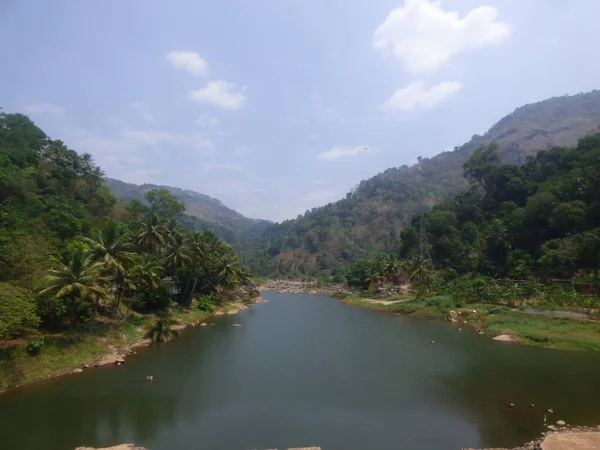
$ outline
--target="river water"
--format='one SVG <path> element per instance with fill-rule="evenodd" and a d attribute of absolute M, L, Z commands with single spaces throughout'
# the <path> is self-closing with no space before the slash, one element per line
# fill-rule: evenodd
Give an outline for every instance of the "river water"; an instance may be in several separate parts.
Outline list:
<path fill-rule="evenodd" d="M 233 450 L 320 446 L 325 450 L 375 449 L 457 449 L 463 446 L 513 446 L 534 438 L 543 430 L 544 410 L 553 407 L 555 414 L 548 414 L 548 424 L 560 419 L 575 424 L 600 424 L 600 358 L 594 354 L 541 349 L 500 342 L 439 322 L 419 321 L 392 314 L 347 306 L 328 296 L 266 292 L 262 296 L 270 301 L 235 315 L 215 318 L 216 326 L 191 329 L 169 344 L 151 347 L 128 359 L 126 365 L 94 369 L 12 391 L 0 397 L 0 448 L 8 450 L 71 450 L 78 446 L 106 446 L 132 442 L 152 450 L 205 449 Z M 154 375 L 154 382 L 144 382 L 146 375 Z"/>

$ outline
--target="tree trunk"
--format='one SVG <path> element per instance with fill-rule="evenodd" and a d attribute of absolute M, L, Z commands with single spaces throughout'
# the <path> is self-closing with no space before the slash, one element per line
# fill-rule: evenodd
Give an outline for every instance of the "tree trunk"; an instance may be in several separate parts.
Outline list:
<path fill-rule="evenodd" d="M 115 307 L 115 315 L 118 314 L 119 306 L 120 306 L 120 302 L 124 281 L 120 283 L 117 293 L 117 301 Z"/>
<path fill-rule="evenodd" d="M 91 335 L 93 328 L 93 326 L 97 309 L 97 305 L 98 301 L 97 297 L 93 300 L 92 305 L 92 312 L 90 324 L 90 329 L 89 331 Z"/>

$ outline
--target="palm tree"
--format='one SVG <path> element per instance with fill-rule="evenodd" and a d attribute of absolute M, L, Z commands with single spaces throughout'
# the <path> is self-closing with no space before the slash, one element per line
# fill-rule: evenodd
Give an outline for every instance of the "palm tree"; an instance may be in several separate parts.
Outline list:
<path fill-rule="evenodd" d="M 171 320 L 167 317 L 158 317 L 153 321 L 148 323 L 145 327 L 145 336 L 149 338 L 154 342 L 167 342 L 170 338 L 178 335 L 178 331 L 171 328 Z"/>
<path fill-rule="evenodd" d="M 94 306 L 98 299 L 106 296 L 106 291 L 98 284 L 104 280 L 100 275 L 103 265 L 87 257 L 86 252 L 80 248 L 75 251 L 66 265 L 57 260 L 55 261 L 59 269 L 49 269 L 46 281 L 49 286 L 41 291 L 38 295 L 44 295 L 48 293 L 55 293 L 57 298 L 65 298 L 69 299 L 69 306 L 71 310 L 71 321 L 70 328 L 72 329 L 77 317 L 76 300 L 80 299 L 84 301 L 88 301 L 93 298 L 92 302 Z"/>
<path fill-rule="evenodd" d="M 123 231 L 115 221 L 109 220 L 101 231 L 98 232 L 94 239 L 86 238 L 82 239 L 90 245 L 91 251 L 90 259 L 94 262 L 101 262 L 110 273 L 119 272 L 124 270 L 124 265 L 133 260 L 136 255 L 132 252 L 133 246 L 129 240 L 129 234 Z"/>
<path fill-rule="evenodd" d="M 219 259 L 218 264 L 218 276 L 225 286 L 230 286 L 235 284 L 239 281 L 239 277 L 242 269 L 237 258 L 232 252 L 227 252 Z"/>
<path fill-rule="evenodd" d="M 137 236 L 137 244 L 143 246 L 153 251 L 159 253 L 166 243 L 165 231 L 162 219 L 156 214 L 148 214 L 142 229 Z"/>
<path fill-rule="evenodd" d="M 164 260 L 165 266 L 169 269 L 169 273 L 172 278 L 173 275 L 173 271 L 178 268 L 186 265 L 190 260 L 190 249 L 189 242 L 185 235 L 182 233 L 175 231 L 171 236 L 164 255 Z"/>
<path fill-rule="evenodd" d="M 154 289 L 158 288 L 158 284 L 163 268 L 158 259 L 152 254 L 145 253 L 136 259 L 135 263 L 131 271 L 133 277 L 136 281 L 138 283 L 142 282 Z"/>
<path fill-rule="evenodd" d="M 395 255 L 391 255 L 384 269 L 384 273 L 387 279 L 395 285 L 397 285 L 400 278 L 404 270 L 404 267 L 401 261 L 396 258 Z"/>

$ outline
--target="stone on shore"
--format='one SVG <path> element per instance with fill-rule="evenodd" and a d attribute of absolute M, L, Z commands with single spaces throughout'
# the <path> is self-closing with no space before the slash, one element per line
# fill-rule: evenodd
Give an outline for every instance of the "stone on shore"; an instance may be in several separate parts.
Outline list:
<path fill-rule="evenodd" d="M 510 342 L 516 342 L 516 338 L 514 336 L 506 334 L 505 334 L 494 337 L 493 339 L 497 341 Z"/>
<path fill-rule="evenodd" d="M 559 426 L 565 426 L 566 424 L 567 423 L 562 420 L 559 420 L 555 423 Z"/>
<path fill-rule="evenodd" d="M 201 323 L 200 326 L 203 327 L 207 327 L 208 325 L 208 324 L 204 322 L 205 323 Z"/>
<path fill-rule="evenodd" d="M 83 371 L 83 369 L 79 368 L 77 368 L 73 370 L 72 373 L 75 374 L 82 373 Z"/>
<path fill-rule="evenodd" d="M 447 321 L 451 323 L 456 323 L 458 320 L 458 316 L 456 312 L 454 311 L 449 311 L 447 317 Z"/>

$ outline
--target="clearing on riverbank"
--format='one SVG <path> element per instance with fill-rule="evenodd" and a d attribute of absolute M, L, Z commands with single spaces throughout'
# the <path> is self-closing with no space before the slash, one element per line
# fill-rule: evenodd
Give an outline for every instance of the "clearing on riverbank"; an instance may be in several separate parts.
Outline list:
<path fill-rule="evenodd" d="M 409 315 L 416 318 L 435 320 L 446 320 L 450 310 L 457 312 L 457 322 L 454 326 L 458 328 L 472 327 L 492 336 L 507 335 L 513 336 L 516 341 L 524 344 L 542 347 L 570 350 L 584 350 L 600 352 L 600 324 L 596 321 L 564 317 L 530 314 L 523 311 L 502 306 L 478 303 L 457 307 L 445 297 L 434 297 L 427 299 L 418 299 L 403 297 L 388 297 L 384 299 L 363 298 L 359 295 L 335 295 L 346 303 L 351 305 L 384 310 Z"/>

